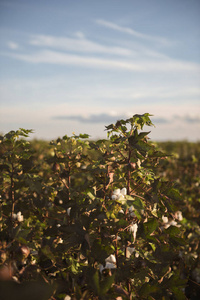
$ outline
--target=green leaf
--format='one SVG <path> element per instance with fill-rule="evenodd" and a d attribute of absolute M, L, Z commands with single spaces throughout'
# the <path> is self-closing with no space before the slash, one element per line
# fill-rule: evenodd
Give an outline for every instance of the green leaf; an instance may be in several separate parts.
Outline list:
<path fill-rule="evenodd" d="M 93 284 L 94 288 L 95 291 L 97 295 L 100 295 L 100 291 L 99 278 L 99 272 L 97 269 L 96 271 L 92 277 L 91 280 Z"/>
<path fill-rule="evenodd" d="M 89 135 L 87 134 L 79 134 L 79 137 L 83 139 L 89 138 Z"/>
<path fill-rule="evenodd" d="M 136 196 L 134 199 L 132 196 L 127 195 L 126 197 L 127 201 L 127 203 L 130 203 L 130 205 L 133 205 L 135 209 L 141 210 L 144 209 L 145 204 L 144 203 L 141 199 Z"/>
<path fill-rule="evenodd" d="M 150 243 L 149 241 L 149 244 L 152 248 L 153 251 L 157 250 L 156 249 L 156 245 L 154 243 Z"/>
<path fill-rule="evenodd" d="M 152 219 L 148 219 L 148 222 L 144 223 L 143 224 L 145 231 L 145 233 L 149 235 L 158 228 L 159 225 L 157 220 L 154 218 L 150 218 Z"/>
<path fill-rule="evenodd" d="M 139 292 L 139 294 L 141 298 L 146 298 L 147 300 L 147 297 L 154 293 L 156 293 L 159 289 L 159 287 L 157 283 L 152 284 L 148 283 L 144 283 Z"/>
<path fill-rule="evenodd" d="M 107 277 L 103 280 L 105 281 L 100 282 L 100 295 L 105 295 L 111 287 L 114 281 L 115 277 L 115 275 L 113 275 L 108 277 Z"/>
<path fill-rule="evenodd" d="M 177 201 L 181 201 L 182 199 L 182 198 L 178 190 L 174 188 L 169 189 L 167 192 L 166 190 L 166 195 L 173 200 Z"/>

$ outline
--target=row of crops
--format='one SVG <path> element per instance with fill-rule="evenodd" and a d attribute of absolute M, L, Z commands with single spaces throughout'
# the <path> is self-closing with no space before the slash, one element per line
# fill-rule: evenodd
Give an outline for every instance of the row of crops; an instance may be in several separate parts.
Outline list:
<path fill-rule="evenodd" d="M 105 126 L 109 139 L 94 141 L 90 140 L 87 134 L 65 136 L 49 143 L 44 141 L 30 140 L 31 130 L 20 129 L 16 131 L 12 131 L 0 137 L 0 299 L 42 299 L 106 299 L 200 299 L 200 179 L 200 143 L 177 142 L 155 143 L 149 139 L 150 132 L 142 129 L 153 125 L 148 114 L 143 114 Z"/>

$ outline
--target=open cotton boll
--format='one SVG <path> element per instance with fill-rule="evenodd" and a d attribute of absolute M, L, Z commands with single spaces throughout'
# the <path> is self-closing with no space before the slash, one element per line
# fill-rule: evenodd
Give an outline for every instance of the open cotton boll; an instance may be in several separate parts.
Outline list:
<path fill-rule="evenodd" d="M 23 214 L 22 216 L 21 214 L 17 216 L 18 223 L 19 222 L 23 222 L 23 219 L 24 221 Z"/>
<path fill-rule="evenodd" d="M 113 200 L 117 200 L 118 198 L 118 196 L 116 195 L 112 195 L 111 198 Z"/>
<path fill-rule="evenodd" d="M 21 211 L 19 211 L 16 215 L 14 212 L 13 217 L 13 219 L 19 221 L 17 222 L 22 222 L 24 219 L 23 214 L 22 216 Z"/>
<path fill-rule="evenodd" d="M 67 215 L 70 216 L 71 208 L 70 206 L 67 210 Z"/>
<path fill-rule="evenodd" d="M 116 240 L 116 235 L 111 235 L 111 238 Z M 121 240 L 121 237 L 117 236 L 117 241 Z"/>
<path fill-rule="evenodd" d="M 106 262 L 105 267 L 102 265 L 99 266 L 100 273 L 103 273 L 101 272 L 105 269 L 112 269 L 116 268 L 116 260 L 115 255 L 112 254 L 106 258 L 105 261 Z"/>
<path fill-rule="evenodd" d="M 106 269 L 115 269 L 116 267 L 116 265 L 112 263 L 107 262 L 105 266 L 105 268 L 102 264 L 99 266 L 99 270 L 101 274 L 103 270 Z"/>
<path fill-rule="evenodd" d="M 134 208 L 132 204 L 129 208 L 129 214 L 131 217 L 135 217 L 136 216 L 134 212 Z"/>
<path fill-rule="evenodd" d="M 138 227 L 137 223 L 133 224 L 132 224 L 129 229 L 130 232 L 133 233 L 133 236 L 135 242 L 136 236 L 136 235 Z"/>
<path fill-rule="evenodd" d="M 135 248 L 131 247 L 127 247 L 127 258 L 131 258 L 129 257 L 135 252 Z"/>
<path fill-rule="evenodd" d="M 118 195 L 118 201 L 120 199 L 124 199 L 124 194 L 123 196 L 120 192 Z"/>
<path fill-rule="evenodd" d="M 127 189 L 125 187 L 121 189 L 120 193 L 124 196 L 128 195 L 127 194 Z"/>
<path fill-rule="evenodd" d="M 113 191 L 113 195 L 119 195 L 120 193 L 120 189 L 116 189 Z"/>
<path fill-rule="evenodd" d="M 116 263 L 116 260 L 115 255 L 111 254 L 110 256 L 105 259 L 106 262 L 111 263 Z"/>
<path fill-rule="evenodd" d="M 163 223 L 168 223 L 168 217 L 162 216 Z"/>
<path fill-rule="evenodd" d="M 182 221 L 183 219 L 182 212 L 180 211 L 178 211 L 175 213 L 175 217 L 178 221 Z"/>
<path fill-rule="evenodd" d="M 105 269 L 112 269 L 116 268 L 116 265 L 113 263 L 107 262 L 105 266 Z"/>
<path fill-rule="evenodd" d="M 14 213 L 12 217 L 13 217 L 14 220 L 17 219 L 17 214 Z"/>
<path fill-rule="evenodd" d="M 120 204 L 124 204 L 126 201 L 125 197 L 120 193 L 118 196 L 117 200 L 118 200 L 122 203 Z"/>

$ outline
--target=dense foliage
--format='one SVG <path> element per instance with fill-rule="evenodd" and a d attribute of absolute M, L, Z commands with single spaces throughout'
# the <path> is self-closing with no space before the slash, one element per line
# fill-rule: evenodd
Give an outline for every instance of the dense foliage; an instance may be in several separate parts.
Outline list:
<path fill-rule="evenodd" d="M 199 168 L 200 154 L 200 145 L 196 144 L 185 152 L 177 149 L 177 144 L 164 143 L 157 145 L 149 141 L 148 136 L 149 132 L 143 132 L 143 127 L 153 126 L 149 114 L 136 115 L 126 120 L 120 120 L 106 127 L 108 134 L 108 140 L 90 141 L 87 134 L 65 136 L 49 143 L 27 140 L 31 130 L 20 129 L 1 136 L 0 151 L 0 170 L 1 174 L 0 189 L 1 196 L 0 203 L 0 299 L 66 299 L 200 299 L 200 267 L 199 252 L 200 223 L 200 172 Z M 179 153 L 179 158 L 176 154 L 171 156 L 172 152 Z M 163 154 L 162 149 L 169 155 Z"/>

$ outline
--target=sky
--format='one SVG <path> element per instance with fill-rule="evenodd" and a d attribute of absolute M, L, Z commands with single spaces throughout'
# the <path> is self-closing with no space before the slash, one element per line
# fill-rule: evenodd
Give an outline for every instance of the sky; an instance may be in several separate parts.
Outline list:
<path fill-rule="evenodd" d="M 151 128 L 150 139 L 159 141 L 177 140 L 200 141 L 200 0 L 100 0 L 0 0 L 0 132 L 4 134 L 11 130 L 17 130 L 18 128 L 33 129 L 32 138 L 51 140 L 62 136 L 83 133 L 87 133 L 94 139 L 107 137 L 105 126 L 115 122 L 119 119 L 126 119 L 136 114 L 151 113 L 151 119 L 155 126 Z"/>

